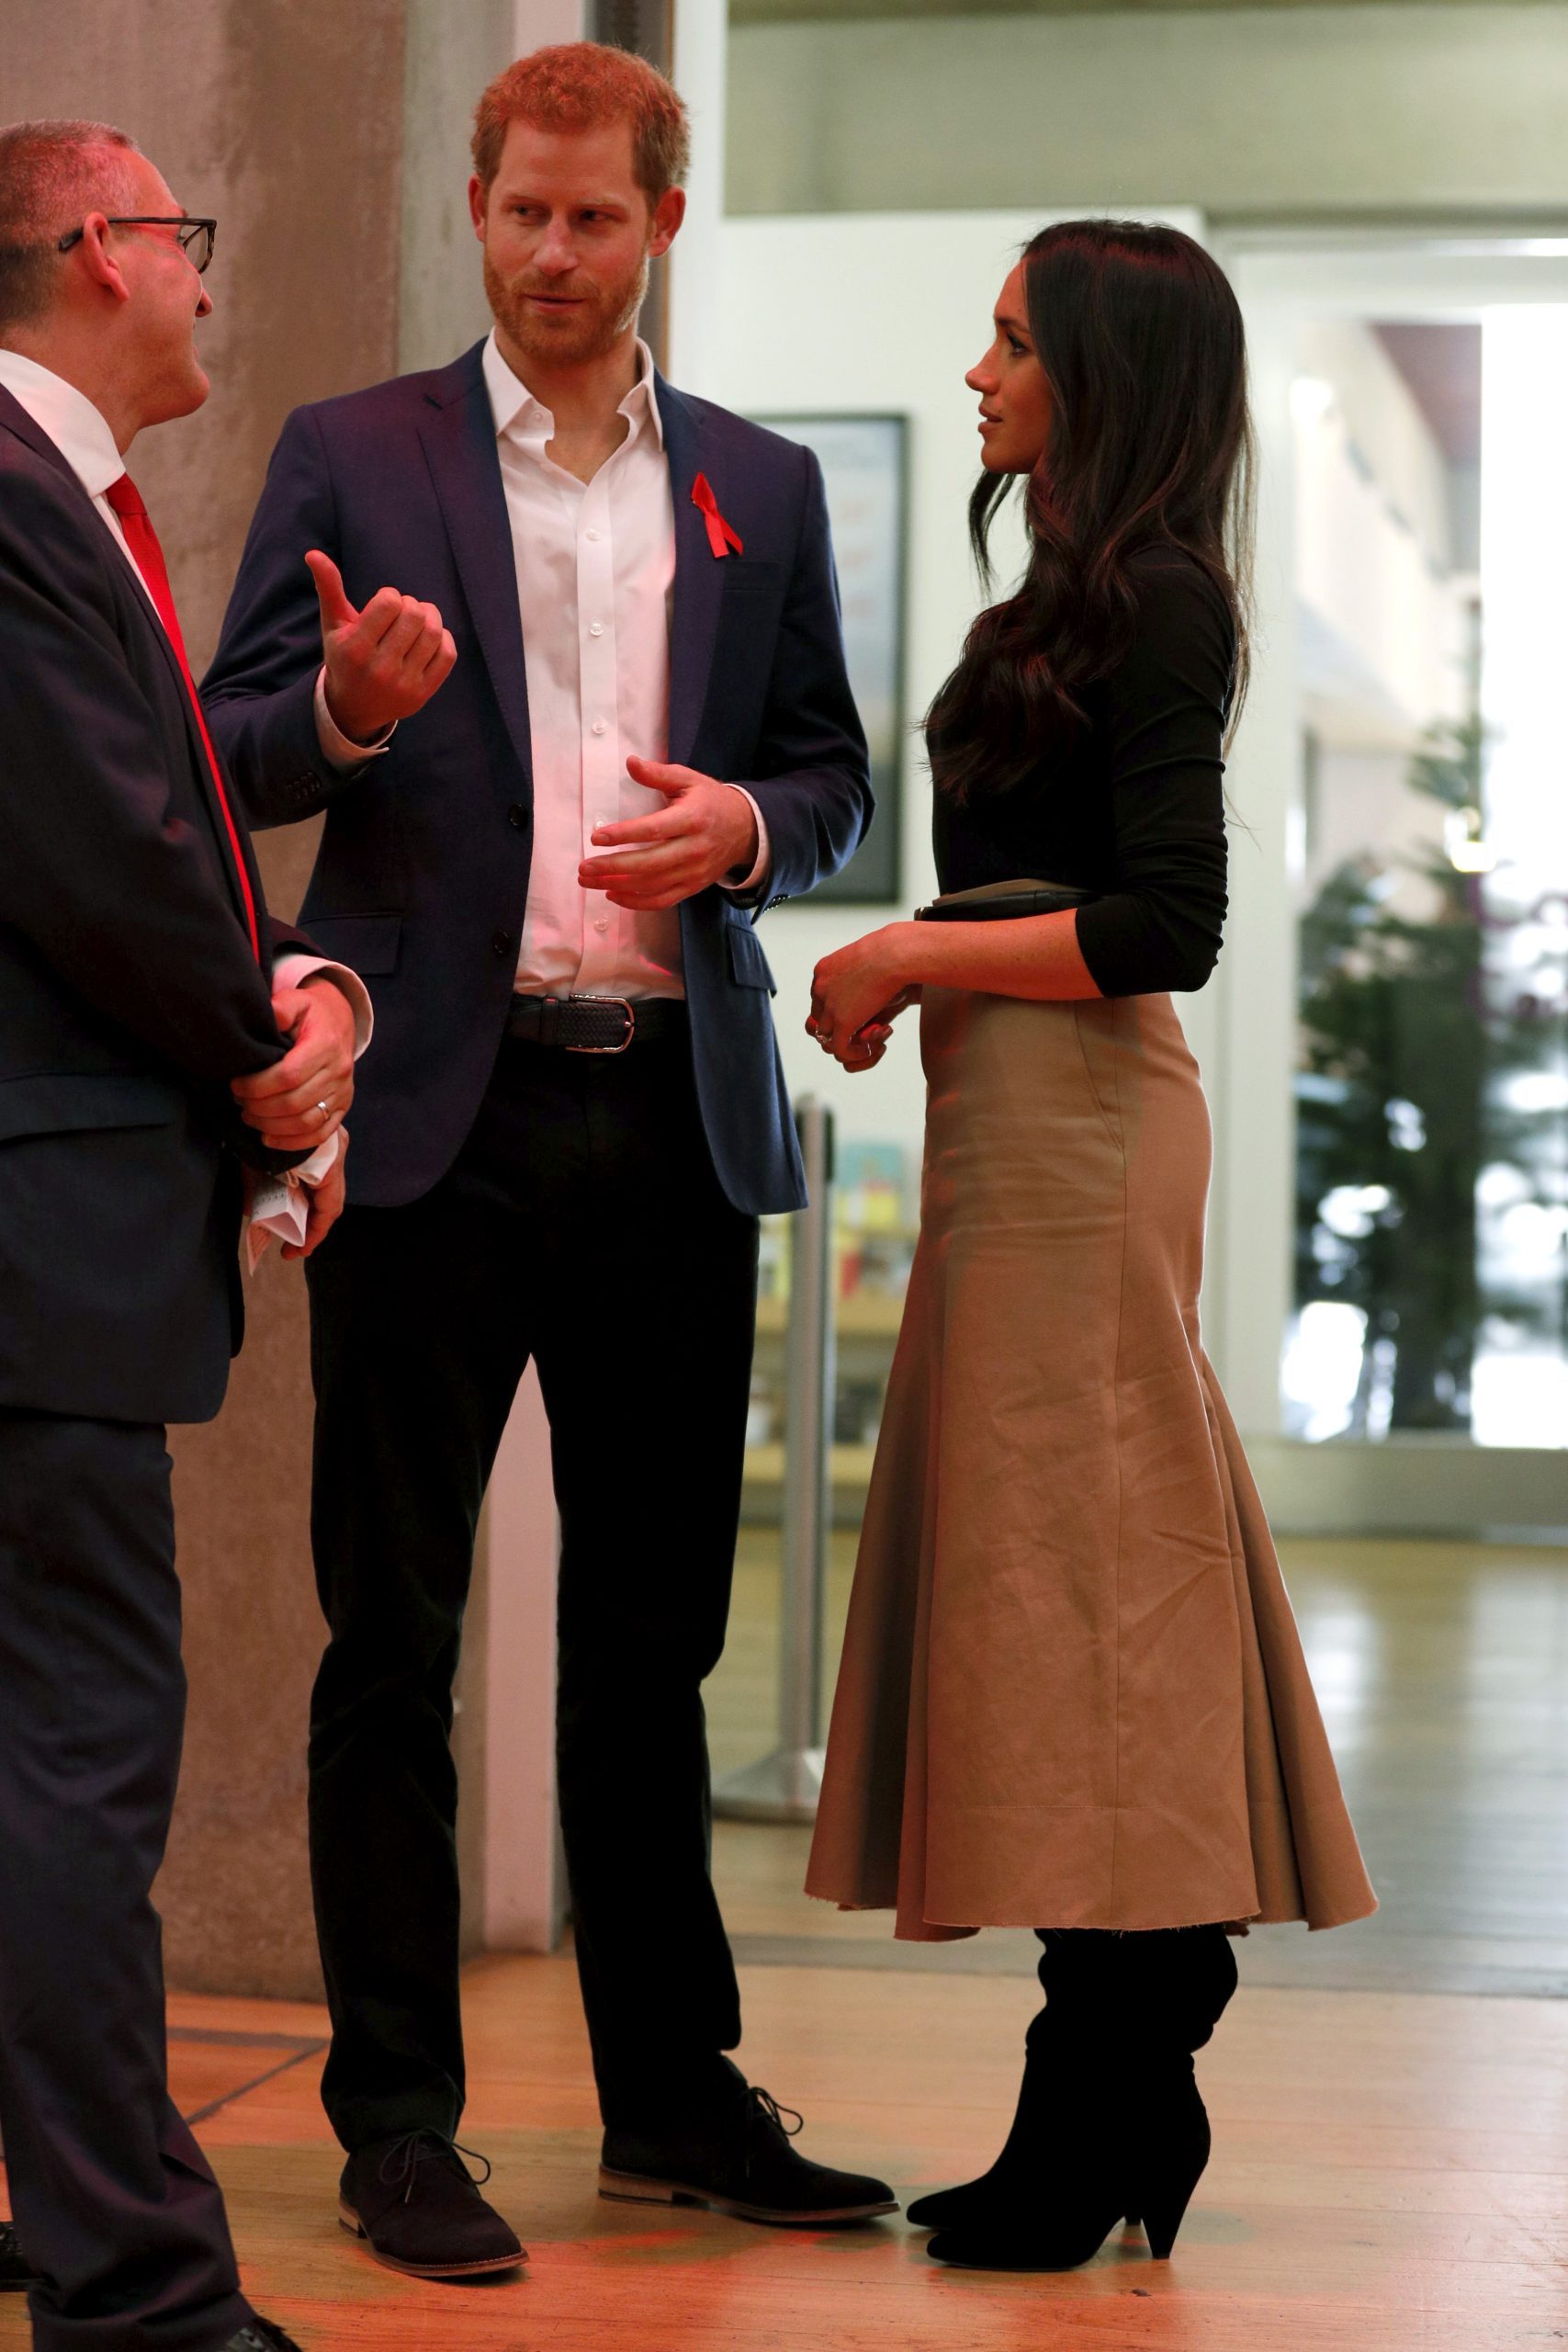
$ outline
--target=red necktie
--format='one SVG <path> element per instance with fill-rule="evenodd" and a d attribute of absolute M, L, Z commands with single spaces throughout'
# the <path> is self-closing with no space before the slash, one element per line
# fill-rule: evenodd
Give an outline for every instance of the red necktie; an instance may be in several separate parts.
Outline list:
<path fill-rule="evenodd" d="M 255 904 L 239 836 L 188 662 L 162 548 L 141 497 L 129 474 L 124 473 L 103 492 L 107 503 L 119 520 L 130 552 L 141 572 L 176 656 L 204 749 L 238 876 L 253 952 L 262 960 Z"/>

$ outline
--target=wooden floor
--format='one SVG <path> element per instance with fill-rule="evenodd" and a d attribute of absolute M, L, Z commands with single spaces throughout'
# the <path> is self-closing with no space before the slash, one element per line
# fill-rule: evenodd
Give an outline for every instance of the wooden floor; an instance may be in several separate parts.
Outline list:
<path fill-rule="evenodd" d="M 1386 1904 L 1380 1921 L 1328 1938 L 1282 1931 L 1242 1946 L 1243 1988 L 1199 2070 L 1215 2124 L 1216 2153 L 1170 2265 L 1152 2265 L 1138 2234 L 1113 2241 L 1087 2270 L 1055 2278 L 990 2278 L 942 2272 L 901 2220 L 851 2233 L 791 2233 L 595 2198 L 597 2124 L 574 1971 L 567 1959 L 482 1961 L 466 1980 L 471 2088 L 463 2137 L 495 2163 L 493 2194 L 532 2248 L 525 2274 L 492 2286 L 434 2287 L 378 2269 L 335 2225 L 338 2161 L 316 2096 L 325 2017 L 311 2007 L 175 1998 L 171 2011 L 172 2078 L 225 2183 L 248 2291 L 313 2352 L 1515 2352 L 1568 2344 L 1568 2002 L 1549 1996 L 1568 1984 L 1568 1556 L 1450 1545 L 1291 1546 L 1292 1582 L 1342 1767 Z M 811 2153 L 886 2175 L 905 2193 L 966 2176 L 994 2154 L 1016 2090 L 1021 2030 L 1033 2005 L 1028 1938 L 896 1949 L 879 1917 L 845 1917 L 799 1894 L 802 1834 L 727 1826 L 716 1868 L 742 1963 L 749 2073 L 807 2116 Z M 736 1641 L 712 1691 L 719 1767 L 748 1761 L 764 1738 L 773 1665 L 768 1550 L 753 1537 L 739 1579 Z M 0 2298 L 0 2347 L 27 2340 L 21 2306 Z M 840 1610 L 848 1566 L 841 1546 L 833 1583 Z"/>
<path fill-rule="evenodd" d="M 336 2154 L 316 2101 L 322 2015 L 307 2007 L 176 1999 L 173 2076 L 225 2184 L 248 2292 L 312 2352 L 448 2346 L 452 2352 L 1519 2352 L 1568 2341 L 1568 2010 L 1556 2002 L 1245 1989 L 1201 2070 L 1216 2129 L 1216 2154 L 1171 2264 L 1152 2265 L 1138 2236 L 1115 2240 L 1087 2270 L 1055 2278 L 987 2278 L 942 2272 L 900 2221 L 840 2233 L 770 2233 L 696 2213 L 604 2203 L 593 2194 L 597 2134 L 573 1971 L 561 1960 L 481 1962 L 467 1984 L 473 2088 L 464 2137 L 495 2162 L 494 2197 L 522 2228 L 533 2259 L 516 2282 L 457 2288 L 413 2282 L 375 2267 L 335 2225 Z M 1010 2101 L 1030 1987 L 1006 1979 L 768 1967 L 745 1971 L 749 2052 L 757 2076 L 807 2109 L 813 2152 L 882 2171 L 906 2191 L 961 2176 L 990 2156 Z M 24 2312 L 9 2299 L 0 2312 L 0 2346 L 27 2340 Z"/>

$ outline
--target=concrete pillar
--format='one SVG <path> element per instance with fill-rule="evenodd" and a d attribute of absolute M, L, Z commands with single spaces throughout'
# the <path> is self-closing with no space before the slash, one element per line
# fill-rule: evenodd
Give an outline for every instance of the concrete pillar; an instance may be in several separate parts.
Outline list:
<path fill-rule="evenodd" d="M 473 113 L 481 89 L 516 53 L 517 0 L 472 0 L 457 10 L 446 0 L 407 0 L 398 363 L 400 373 L 443 365 L 489 332 L 490 320 L 482 287 L 479 250 L 469 219 L 467 197 Z"/>
<path fill-rule="evenodd" d="M 5 118 L 85 116 L 115 121 L 134 134 L 187 207 L 220 218 L 210 283 L 216 311 L 200 337 L 214 390 L 199 415 L 145 436 L 131 461 L 163 538 L 196 666 L 208 659 L 276 431 L 290 406 L 385 376 L 395 365 L 404 0 L 340 0 L 329 10 L 277 0 L 8 0 L 0 102 Z M 251 1288 L 251 1335 L 221 1422 L 174 1434 L 191 1692 L 186 1776 L 162 1890 L 171 1977 L 189 1987 L 306 1994 L 318 1983 L 303 1838 L 306 1704 L 321 1640 L 306 1527 L 310 1403 L 300 1271 L 271 1259 Z M 285 910 L 296 899 L 313 846 L 304 829 L 263 841 L 269 897 Z"/>

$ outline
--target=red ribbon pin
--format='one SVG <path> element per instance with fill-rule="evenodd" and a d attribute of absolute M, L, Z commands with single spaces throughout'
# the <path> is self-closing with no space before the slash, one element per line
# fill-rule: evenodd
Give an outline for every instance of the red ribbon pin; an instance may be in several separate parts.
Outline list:
<path fill-rule="evenodd" d="M 704 514 L 711 553 L 721 560 L 730 549 L 739 554 L 743 552 L 743 542 L 719 511 L 714 492 L 705 474 L 698 473 L 692 488 L 692 502 Z"/>

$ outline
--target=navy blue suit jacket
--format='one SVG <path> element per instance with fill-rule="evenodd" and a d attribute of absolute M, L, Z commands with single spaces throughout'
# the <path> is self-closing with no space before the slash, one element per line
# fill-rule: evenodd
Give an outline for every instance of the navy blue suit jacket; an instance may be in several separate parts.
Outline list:
<path fill-rule="evenodd" d="M 514 978 L 533 845 L 530 729 L 514 557 L 479 345 L 453 364 L 294 412 L 285 424 L 254 522 L 203 703 L 254 823 L 276 826 L 325 810 L 325 830 L 301 915 L 317 943 L 364 976 L 376 1001 L 376 1048 L 361 1071 L 348 1172 L 351 1200 L 389 1206 L 417 1199 L 449 1168 L 470 1127 L 497 1055 Z M 863 835 L 871 807 L 865 741 L 846 678 L 821 472 L 811 452 L 659 381 L 658 395 L 673 492 L 677 550 L 671 627 L 669 759 L 748 786 L 764 811 L 772 842 L 772 900 L 801 894 L 842 865 Z M 804 1181 L 771 1017 L 772 976 L 750 910 L 711 888 L 680 909 L 696 1086 L 715 1168 L 730 1201 L 750 1214 L 800 1206 Z M 311 707 L 321 656 L 317 598 L 302 556 L 314 545 L 333 555 L 356 605 L 386 583 L 438 605 L 458 647 L 455 672 L 381 758 L 340 774 L 321 757 Z M 703 472 L 745 550 L 716 560 L 691 490 Z"/>
<path fill-rule="evenodd" d="M 0 391 L 0 1407 L 138 1422 L 206 1419 L 218 1410 L 243 1323 L 235 1256 L 242 1193 L 238 1150 L 259 1165 L 289 1165 L 263 1152 L 238 1121 L 227 1081 L 280 1057 L 269 982 L 254 957 L 216 793 L 175 652 L 126 560 L 64 457 L 7 391 Z M 311 943 L 264 917 L 261 882 L 242 829 L 242 846 L 267 949 Z"/>

